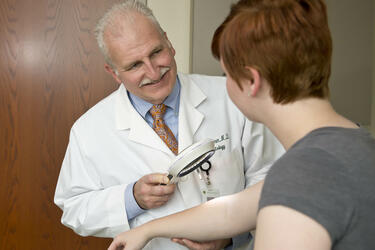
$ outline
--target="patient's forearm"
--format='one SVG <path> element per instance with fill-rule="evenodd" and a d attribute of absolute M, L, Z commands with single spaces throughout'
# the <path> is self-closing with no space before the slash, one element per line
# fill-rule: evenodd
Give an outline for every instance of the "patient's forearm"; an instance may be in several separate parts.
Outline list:
<path fill-rule="evenodd" d="M 236 194 L 215 199 L 196 207 L 162 218 L 150 222 L 142 226 L 146 230 L 148 238 L 160 237 L 175 238 L 186 238 L 198 241 L 204 241 L 218 239 L 229 238 L 244 232 L 247 232 L 255 228 L 258 205 L 261 189 L 263 185 L 263 181 L 241 192 Z"/>

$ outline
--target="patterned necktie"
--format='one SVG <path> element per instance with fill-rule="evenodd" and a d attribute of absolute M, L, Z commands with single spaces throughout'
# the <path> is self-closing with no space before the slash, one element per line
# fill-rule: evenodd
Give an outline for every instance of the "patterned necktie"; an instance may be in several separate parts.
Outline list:
<path fill-rule="evenodd" d="M 166 144 L 175 155 L 179 154 L 178 153 L 178 144 L 176 139 L 169 127 L 166 125 L 163 119 L 166 110 L 166 106 L 164 104 L 161 104 L 157 105 L 153 105 L 151 109 L 150 108 L 150 113 L 154 120 L 153 124 L 153 128 L 154 130 L 158 135 Z"/>

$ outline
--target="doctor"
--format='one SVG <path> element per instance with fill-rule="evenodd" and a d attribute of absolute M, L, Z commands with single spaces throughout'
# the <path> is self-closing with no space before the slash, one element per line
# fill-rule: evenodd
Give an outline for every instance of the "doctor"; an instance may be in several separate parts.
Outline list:
<path fill-rule="evenodd" d="M 270 166 L 284 151 L 273 135 L 262 125 L 251 122 L 244 117 L 229 99 L 225 90 L 225 78 L 177 73 L 174 49 L 152 13 L 145 5 L 131 0 L 113 6 L 97 24 L 97 40 L 106 60 L 105 68 L 119 84 L 119 89 L 98 103 L 76 121 L 71 130 L 69 143 L 62 166 L 55 193 L 55 203 L 63 210 L 62 223 L 82 236 L 91 235 L 103 237 L 113 237 L 122 232 L 138 226 L 154 219 L 192 207 L 213 198 L 238 192 L 263 179 Z M 194 172 L 176 185 L 159 185 L 168 183 L 167 172 L 177 153 L 194 143 L 206 138 L 216 139 L 216 145 L 220 148 L 211 159 L 212 166 L 208 174 L 199 175 Z M 231 245 L 235 249 L 246 246 L 248 239 L 244 237 L 199 243 L 187 240 L 176 243 L 168 239 L 158 238 L 151 240 L 145 249 L 187 249 L 182 244 L 192 249 L 220 249 Z M 209 177 L 210 184 L 206 185 Z"/>

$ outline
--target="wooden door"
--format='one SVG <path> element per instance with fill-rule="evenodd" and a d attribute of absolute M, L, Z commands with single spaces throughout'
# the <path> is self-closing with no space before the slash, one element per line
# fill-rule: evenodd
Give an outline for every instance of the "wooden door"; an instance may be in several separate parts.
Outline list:
<path fill-rule="evenodd" d="M 102 58 L 97 47 L 93 32 L 95 24 L 104 11 L 117 0 L 0 0 L 0 250 L 15 249 L 65 249 L 106 249 L 111 240 L 91 237 L 80 237 L 60 223 L 61 211 L 53 202 L 54 192 L 60 168 L 67 146 L 70 127 L 79 116 L 101 99 L 117 88 L 117 84 L 104 71 Z"/>

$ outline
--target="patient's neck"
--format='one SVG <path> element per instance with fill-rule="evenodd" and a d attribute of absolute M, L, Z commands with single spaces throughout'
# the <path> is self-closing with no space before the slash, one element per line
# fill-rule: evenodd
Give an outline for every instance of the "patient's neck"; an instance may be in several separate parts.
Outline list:
<path fill-rule="evenodd" d="M 356 124 L 337 113 L 333 108 L 329 101 L 325 99 L 311 98 L 295 101 L 294 103 L 281 105 L 272 105 L 272 110 L 269 110 L 268 114 L 263 122 L 275 135 L 280 141 L 287 150 L 297 141 L 313 130 L 323 127 L 334 127 L 359 128 Z"/>

